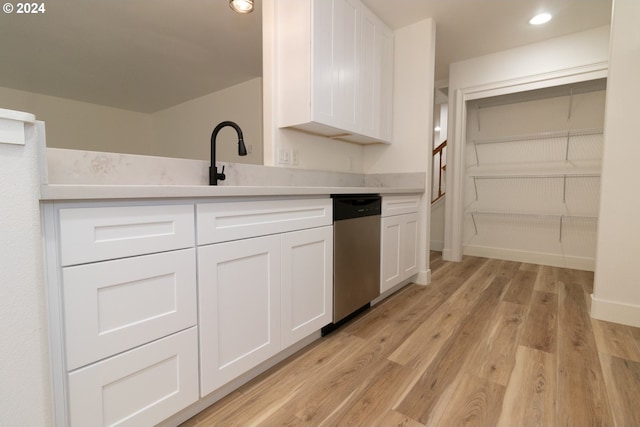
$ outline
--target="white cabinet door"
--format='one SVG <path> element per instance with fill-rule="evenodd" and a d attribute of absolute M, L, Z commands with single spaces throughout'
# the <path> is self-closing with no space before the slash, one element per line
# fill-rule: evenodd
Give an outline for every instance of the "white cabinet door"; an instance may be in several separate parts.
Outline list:
<path fill-rule="evenodd" d="M 198 378 L 197 327 L 192 328 L 75 371 L 68 375 L 70 426 L 75 427 L 98 426 L 150 426 L 158 423 L 198 400 Z"/>
<path fill-rule="evenodd" d="M 293 232 L 282 235 L 282 332 L 283 348 L 291 345 L 330 323 L 332 319 L 333 289 L 333 233 L 332 226 L 324 227 Z"/>
<path fill-rule="evenodd" d="M 410 277 L 418 272 L 418 214 L 416 213 L 402 215 L 401 238 L 401 248 L 400 252 L 401 256 L 402 280 Z"/>
<path fill-rule="evenodd" d="M 313 120 L 340 129 L 356 131 L 358 122 L 358 80 L 359 58 L 358 54 L 361 5 L 358 0 L 315 0 L 313 4 L 312 24 L 313 66 L 313 81 L 312 112 Z"/>
<path fill-rule="evenodd" d="M 393 63 L 393 33 L 376 15 L 364 6 L 362 10 L 361 29 L 360 62 L 359 70 L 360 134 L 391 143 L 392 117 Z"/>
<path fill-rule="evenodd" d="M 381 286 L 380 288 L 381 294 L 391 288 L 402 280 L 401 276 L 402 272 L 401 259 L 401 237 L 402 235 L 401 230 L 402 216 L 383 217 L 381 220 Z"/>
<path fill-rule="evenodd" d="M 198 247 L 199 315 L 201 387 L 201 395 L 204 396 L 276 354 L 281 349 L 280 324 L 280 277 L 281 263 L 280 236 L 275 235 Z"/>
<path fill-rule="evenodd" d="M 381 293 L 390 289 L 394 286 L 418 272 L 418 213 L 391 216 L 382 218 L 381 257 Z"/>
<path fill-rule="evenodd" d="M 377 88 L 380 97 L 377 112 L 380 123 L 376 137 L 385 142 L 391 143 L 393 140 L 393 93 L 394 59 L 394 36 L 391 29 L 381 24 L 379 27 L 379 37 L 380 45 L 377 51 L 381 58 L 377 61 L 380 65 L 379 73 L 379 87 Z"/>
<path fill-rule="evenodd" d="M 195 325 L 197 320 L 195 256 L 195 248 L 62 268 L 67 369 L 71 370 Z"/>

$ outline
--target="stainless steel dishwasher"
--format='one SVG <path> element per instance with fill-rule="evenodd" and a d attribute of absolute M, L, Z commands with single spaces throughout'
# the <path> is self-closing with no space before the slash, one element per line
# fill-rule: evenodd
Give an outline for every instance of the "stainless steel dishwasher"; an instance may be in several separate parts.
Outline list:
<path fill-rule="evenodd" d="M 366 194 L 364 195 L 333 195 L 334 271 L 333 324 L 329 325 L 322 330 L 323 334 L 328 333 L 343 322 L 349 320 L 352 316 L 369 307 L 371 301 L 380 295 L 380 271 L 381 197 L 377 195 Z"/>

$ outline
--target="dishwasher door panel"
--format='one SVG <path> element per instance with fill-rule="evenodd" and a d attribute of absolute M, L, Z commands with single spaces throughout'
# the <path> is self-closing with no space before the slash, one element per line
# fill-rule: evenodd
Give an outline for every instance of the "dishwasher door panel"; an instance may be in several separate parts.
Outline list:
<path fill-rule="evenodd" d="M 377 215 L 334 221 L 334 324 L 380 295 L 380 242 L 381 224 L 380 216 Z"/>

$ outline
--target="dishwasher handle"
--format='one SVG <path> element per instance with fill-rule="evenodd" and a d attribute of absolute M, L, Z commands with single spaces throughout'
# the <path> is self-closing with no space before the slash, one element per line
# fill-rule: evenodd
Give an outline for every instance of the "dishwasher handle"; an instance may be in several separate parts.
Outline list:
<path fill-rule="evenodd" d="M 365 194 L 367 195 L 338 195 L 332 196 L 333 200 L 333 220 L 336 221 L 353 218 L 380 215 L 381 211 L 381 197 L 378 195 Z"/>

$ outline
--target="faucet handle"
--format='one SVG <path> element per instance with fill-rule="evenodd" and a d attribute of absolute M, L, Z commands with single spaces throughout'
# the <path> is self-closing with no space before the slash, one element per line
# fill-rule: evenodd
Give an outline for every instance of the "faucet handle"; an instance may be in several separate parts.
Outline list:
<path fill-rule="evenodd" d="M 217 173 L 217 179 L 220 180 L 224 180 L 226 179 L 226 175 L 224 173 L 225 166 L 223 164 L 222 168 L 221 173 Z"/>

